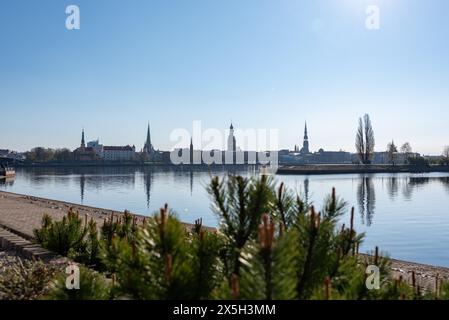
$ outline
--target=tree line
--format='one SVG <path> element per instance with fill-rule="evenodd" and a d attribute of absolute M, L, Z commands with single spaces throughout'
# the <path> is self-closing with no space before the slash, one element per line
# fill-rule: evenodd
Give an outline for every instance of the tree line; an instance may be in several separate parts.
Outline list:
<path fill-rule="evenodd" d="M 73 161 L 74 159 L 73 153 L 70 149 L 64 148 L 56 149 L 40 147 L 36 147 L 24 153 L 27 161 L 36 162 L 47 162 L 54 161 L 58 162 Z"/>

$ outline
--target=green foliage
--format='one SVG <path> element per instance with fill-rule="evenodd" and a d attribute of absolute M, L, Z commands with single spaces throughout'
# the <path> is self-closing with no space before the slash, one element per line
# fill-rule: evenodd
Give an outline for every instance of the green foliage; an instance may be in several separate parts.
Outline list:
<path fill-rule="evenodd" d="M 49 215 L 45 214 L 42 219 L 42 225 L 41 229 L 35 229 L 33 232 L 37 241 L 45 248 L 57 253 L 88 265 L 95 265 L 99 263 L 100 241 L 99 243 L 97 225 L 92 218 L 89 222 L 86 215 L 84 221 L 79 215 L 79 213 L 70 208 L 67 215 L 60 221 L 53 221 Z"/>
<path fill-rule="evenodd" d="M 113 266 L 117 283 L 116 290 L 119 295 L 127 295 L 136 299 L 210 299 L 216 284 L 217 278 L 219 239 L 217 235 L 204 229 L 198 220 L 194 231 L 188 231 L 167 207 L 161 209 L 160 214 L 152 216 L 143 227 L 139 228 L 135 235 L 135 242 L 130 242 L 122 238 L 113 240 L 111 254 L 104 256 L 109 266 Z"/>
<path fill-rule="evenodd" d="M 0 300 L 31 300 L 40 299 L 42 295 L 46 294 L 49 290 L 49 284 L 56 273 L 56 269 L 41 262 L 33 262 L 35 261 L 17 259 L 17 262 L 7 268 L 0 273 Z"/>
<path fill-rule="evenodd" d="M 74 211 L 73 209 L 70 209 L 67 215 L 63 217 L 62 221 L 53 221 L 51 217 L 45 214 L 42 220 L 42 228 L 38 230 L 34 230 L 34 234 L 38 242 L 46 248 L 64 256 L 73 257 L 85 248 L 85 242 L 84 240 L 88 232 L 87 227 L 83 224 L 83 220 L 79 217 L 79 213 Z"/>
<path fill-rule="evenodd" d="M 292 299 L 296 298 L 296 283 L 291 279 L 295 279 L 296 273 L 293 259 L 295 255 L 294 251 L 296 248 L 293 241 L 296 240 L 289 235 L 284 235 L 280 234 L 276 237 L 275 222 L 269 220 L 269 215 L 263 215 L 263 224 L 259 226 L 258 241 L 251 241 L 245 248 L 240 259 L 243 265 L 240 281 L 240 298 L 245 299 L 264 299 L 268 300 L 279 299 Z"/>
<path fill-rule="evenodd" d="M 36 147 L 25 153 L 26 159 L 27 161 L 36 162 L 47 162 L 54 161 L 59 162 L 70 161 L 74 160 L 73 154 L 70 150 L 65 148 L 59 149 L 55 149 L 39 147 Z"/>
<path fill-rule="evenodd" d="M 79 266 L 80 274 L 80 285 L 79 289 L 67 289 L 66 284 L 66 280 L 67 274 L 62 273 L 54 280 L 52 291 L 44 298 L 51 300 L 107 300 L 111 298 L 111 285 L 101 274 L 83 266 Z"/>
<path fill-rule="evenodd" d="M 220 230 L 226 239 L 225 246 L 221 252 L 227 277 L 230 281 L 232 274 L 239 275 L 241 263 L 239 258 L 242 250 L 245 245 L 257 232 L 257 228 L 263 214 L 267 212 L 272 212 L 275 197 L 272 182 L 267 176 L 263 176 L 259 179 L 253 178 L 246 178 L 239 176 L 231 176 L 220 181 L 218 177 L 213 178 L 207 190 L 212 197 L 213 205 L 212 209 L 218 216 L 220 220 Z"/>

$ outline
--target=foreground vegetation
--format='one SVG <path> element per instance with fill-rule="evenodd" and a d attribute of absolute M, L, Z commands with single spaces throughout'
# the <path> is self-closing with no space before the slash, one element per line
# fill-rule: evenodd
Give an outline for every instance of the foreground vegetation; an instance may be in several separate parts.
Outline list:
<path fill-rule="evenodd" d="M 340 225 L 340 221 L 347 207 L 346 203 L 336 196 L 335 190 L 326 198 L 324 207 L 319 211 L 285 188 L 283 184 L 276 188 L 272 180 L 265 176 L 258 178 L 244 178 L 240 176 L 230 176 L 224 179 L 213 178 L 208 187 L 213 209 L 221 221 L 218 230 L 206 229 L 199 219 L 193 227 L 186 227 L 166 205 L 160 212 L 142 221 L 127 212 L 120 216 L 110 216 L 100 228 L 93 222 L 71 210 L 62 221 L 52 221 L 48 215 L 43 218 L 42 228 L 34 231 L 37 241 L 47 248 L 77 261 L 81 266 L 79 290 L 66 290 L 66 273 L 48 271 L 40 265 L 34 268 L 41 271 L 36 273 L 13 270 L 0 276 L 0 291 L 8 292 L 7 298 L 78 299 L 337 299 L 441 299 L 449 297 L 449 286 L 442 282 L 434 292 L 425 293 L 416 285 L 392 278 L 388 258 L 382 256 L 376 248 L 371 256 L 358 256 L 358 249 L 363 240 L 363 234 L 358 234 L 354 228 L 354 208 L 347 224 Z M 366 272 L 368 265 L 378 266 L 380 274 L 379 288 L 370 290 L 366 284 L 369 276 Z M 34 292 L 23 295 L 24 287 Z"/>

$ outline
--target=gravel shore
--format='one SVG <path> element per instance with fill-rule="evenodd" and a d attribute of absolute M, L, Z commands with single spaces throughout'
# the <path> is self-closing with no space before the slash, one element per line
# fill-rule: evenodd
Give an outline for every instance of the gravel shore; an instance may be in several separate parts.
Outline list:
<path fill-rule="evenodd" d="M 19 261 L 23 261 L 23 258 L 22 258 L 16 253 L 12 251 L 1 251 L 1 248 L 0 251 L 0 274 L 2 273 L 9 268 L 19 263 Z"/>

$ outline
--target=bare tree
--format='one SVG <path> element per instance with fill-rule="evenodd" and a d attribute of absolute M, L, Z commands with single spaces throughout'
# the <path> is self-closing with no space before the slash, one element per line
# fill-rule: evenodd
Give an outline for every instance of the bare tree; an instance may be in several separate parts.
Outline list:
<path fill-rule="evenodd" d="M 405 142 L 401 147 L 400 149 L 402 153 L 406 154 L 407 155 L 411 153 L 412 153 L 412 149 L 410 144 L 409 142 Z"/>
<path fill-rule="evenodd" d="M 449 146 L 445 146 L 443 150 L 443 155 L 442 153 L 443 160 L 442 158 L 443 162 L 447 165 L 449 165 Z"/>
<path fill-rule="evenodd" d="M 405 142 L 401 147 L 400 149 L 401 151 L 405 156 L 405 160 L 408 162 L 409 159 L 412 152 L 412 148 L 409 142 Z"/>
<path fill-rule="evenodd" d="M 356 136 L 356 142 L 355 144 L 359 161 L 365 164 L 370 164 L 372 160 L 373 156 L 375 143 L 374 134 L 372 127 L 371 121 L 368 114 L 365 114 L 363 118 L 359 118 L 359 125 Z"/>
<path fill-rule="evenodd" d="M 396 145 L 395 146 L 394 141 L 390 142 L 392 143 L 388 143 L 387 148 L 388 158 L 390 162 L 394 165 L 395 165 L 395 162 L 396 154 L 398 151 Z"/>

